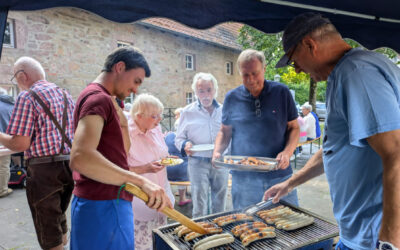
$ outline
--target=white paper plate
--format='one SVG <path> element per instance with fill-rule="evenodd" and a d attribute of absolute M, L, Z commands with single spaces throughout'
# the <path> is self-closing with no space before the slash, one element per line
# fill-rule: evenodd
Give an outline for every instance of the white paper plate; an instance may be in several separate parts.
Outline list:
<path fill-rule="evenodd" d="M 177 158 L 166 158 L 168 162 L 169 159 L 170 162 L 167 163 L 167 162 L 162 162 L 162 160 L 161 160 L 158 162 L 162 165 L 169 166 L 173 166 L 178 165 L 184 162 L 183 159 Z"/>
<path fill-rule="evenodd" d="M 189 149 L 193 152 L 195 152 L 210 151 L 214 149 L 214 144 L 199 144 L 197 145 L 193 145 L 191 149 Z"/>

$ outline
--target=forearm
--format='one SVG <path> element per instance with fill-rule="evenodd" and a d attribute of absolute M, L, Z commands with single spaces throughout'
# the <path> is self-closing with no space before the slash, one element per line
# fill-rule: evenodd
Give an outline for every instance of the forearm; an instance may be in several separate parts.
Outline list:
<path fill-rule="evenodd" d="M 291 156 L 295 150 L 299 141 L 300 132 L 299 127 L 295 128 L 291 128 L 289 131 L 286 145 L 284 149 L 285 153 L 286 152 Z"/>
<path fill-rule="evenodd" d="M 25 151 L 25 150 L 29 148 L 30 143 L 30 139 L 29 137 L 21 136 L 10 135 L 3 133 L 0 132 L 0 144 L 4 145 L 4 146 L 12 151 L 19 152 Z"/>
<path fill-rule="evenodd" d="M 131 144 L 129 135 L 128 126 L 121 126 L 121 129 L 123 138 L 124 148 L 126 153 L 128 154 Z"/>
<path fill-rule="evenodd" d="M 144 182 L 143 177 L 142 177 L 132 172 L 125 170 L 109 161 L 100 153 L 96 150 L 77 149 L 73 149 L 71 153 L 70 167 L 74 170 L 89 178 L 102 183 L 120 186 L 121 185 L 127 182 L 130 182 L 139 186 L 140 188 Z"/>
<path fill-rule="evenodd" d="M 227 133 L 226 131 L 220 130 L 217 135 L 215 141 L 215 147 L 214 152 L 220 153 L 221 154 L 225 151 L 229 144 L 231 139 L 231 134 Z"/>
<path fill-rule="evenodd" d="M 322 156 L 322 149 L 318 150 L 320 151 L 317 151 L 301 170 L 296 173 L 289 179 L 288 180 L 290 188 L 292 189 L 306 182 L 311 179 L 324 173 L 323 163 Z"/>
<path fill-rule="evenodd" d="M 383 160 L 384 167 L 383 176 L 383 213 L 382 222 L 379 239 L 383 241 L 387 241 L 393 244 L 398 248 L 400 248 L 400 191 L 400 159 L 387 159 Z"/>

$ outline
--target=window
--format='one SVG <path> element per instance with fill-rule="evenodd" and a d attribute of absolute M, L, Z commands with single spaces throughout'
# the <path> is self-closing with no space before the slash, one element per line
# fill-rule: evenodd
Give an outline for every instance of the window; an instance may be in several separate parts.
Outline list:
<path fill-rule="evenodd" d="M 133 93 L 131 93 L 130 96 L 126 97 L 124 101 L 124 103 L 131 103 L 132 104 L 135 97 L 135 94 Z"/>
<path fill-rule="evenodd" d="M 233 63 L 231 62 L 226 62 L 226 74 L 228 75 L 232 75 L 233 73 Z"/>
<path fill-rule="evenodd" d="M 127 47 L 132 45 L 132 43 L 120 41 L 117 41 L 117 46 L 118 48 L 123 47 Z"/>
<path fill-rule="evenodd" d="M 186 70 L 194 70 L 195 66 L 194 68 L 194 56 L 189 54 L 186 54 L 185 57 L 185 64 Z"/>
<path fill-rule="evenodd" d="M 5 47 L 15 48 L 14 33 L 14 24 L 13 20 L 7 20 L 4 34 L 3 45 Z"/>
<path fill-rule="evenodd" d="M 193 102 L 193 93 L 191 92 L 187 92 L 186 95 L 186 104 L 189 104 Z"/>

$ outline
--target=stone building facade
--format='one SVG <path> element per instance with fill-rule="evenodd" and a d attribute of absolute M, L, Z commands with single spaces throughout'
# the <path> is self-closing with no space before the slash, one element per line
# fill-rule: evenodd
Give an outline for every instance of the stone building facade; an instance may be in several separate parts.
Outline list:
<path fill-rule="evenodd" d="M 45 10 L 29 12 L 9 12 L 8 19 L 14 31 L 13 36 L 14 45 L 3 48 L 0 63 L 0 86 L 11 89 L 9 80 L 12 76 L 12 67 L 15 60 L 21 56 L 30 56 L 40 61 L 45 69 L 47 75 L 47 79 L 70 91 L 75 99 L 84 87 L 99 74 L 106 56 L 118 46 L 129 44 L 140 48 L 144 53 L 150 65 L 152 76 L 144 81 L 140 91 L 154 94 L 164 103 L 165 107 L 175 107 L 184 106 L 193 96 L 191 88 L 191 81 L 196 72 L 211 72 L 219 82 L 219 92 L 218 101 L 222 102 L 226 92 L 240 84 L 240 77 L 237 70 L 236 61 L 240 51 L 240 47 L 235 40 L 240 24 L 229 23 L 214 27 L 208 31 L 193 30 L 170 20 L 157 18 L 144 20 L 131 24 L 125 24 L 115 23 L 83 10 L 72 8 L 56 8 Z M 190 66 L 194 69 L 188 69 L 188 56 L 192 59 Z"/>

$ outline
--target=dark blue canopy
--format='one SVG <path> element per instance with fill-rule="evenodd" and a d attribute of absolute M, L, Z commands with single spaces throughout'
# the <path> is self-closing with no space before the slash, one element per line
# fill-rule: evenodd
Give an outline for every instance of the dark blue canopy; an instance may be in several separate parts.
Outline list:
<path fill-rule="evenodd" d="M 149 1 L 145 0 L 39 0 L 0 0 L 0 53 L 8 10 L 36 10 L 55 7 L 76 7 L 90 11 L 115 22 L 127 23 L 150 17 L 166 17 L 195 28 L 203 29 L 208 28 L 222 22 L 233 21 L 248 24 L 266 33 L 275 33 L 283 30 L 286 25 L 294 16 L 307 11 L 313 11 L 322 13 L 331 20 L 343 36 L 355 40 L 368 49 L 373 49 L 381 47 L 389 47 L 400 52 L 400 0 L 394 0 L 289 0 L 285 1 L 277 0 L 156 0 Z"/>

